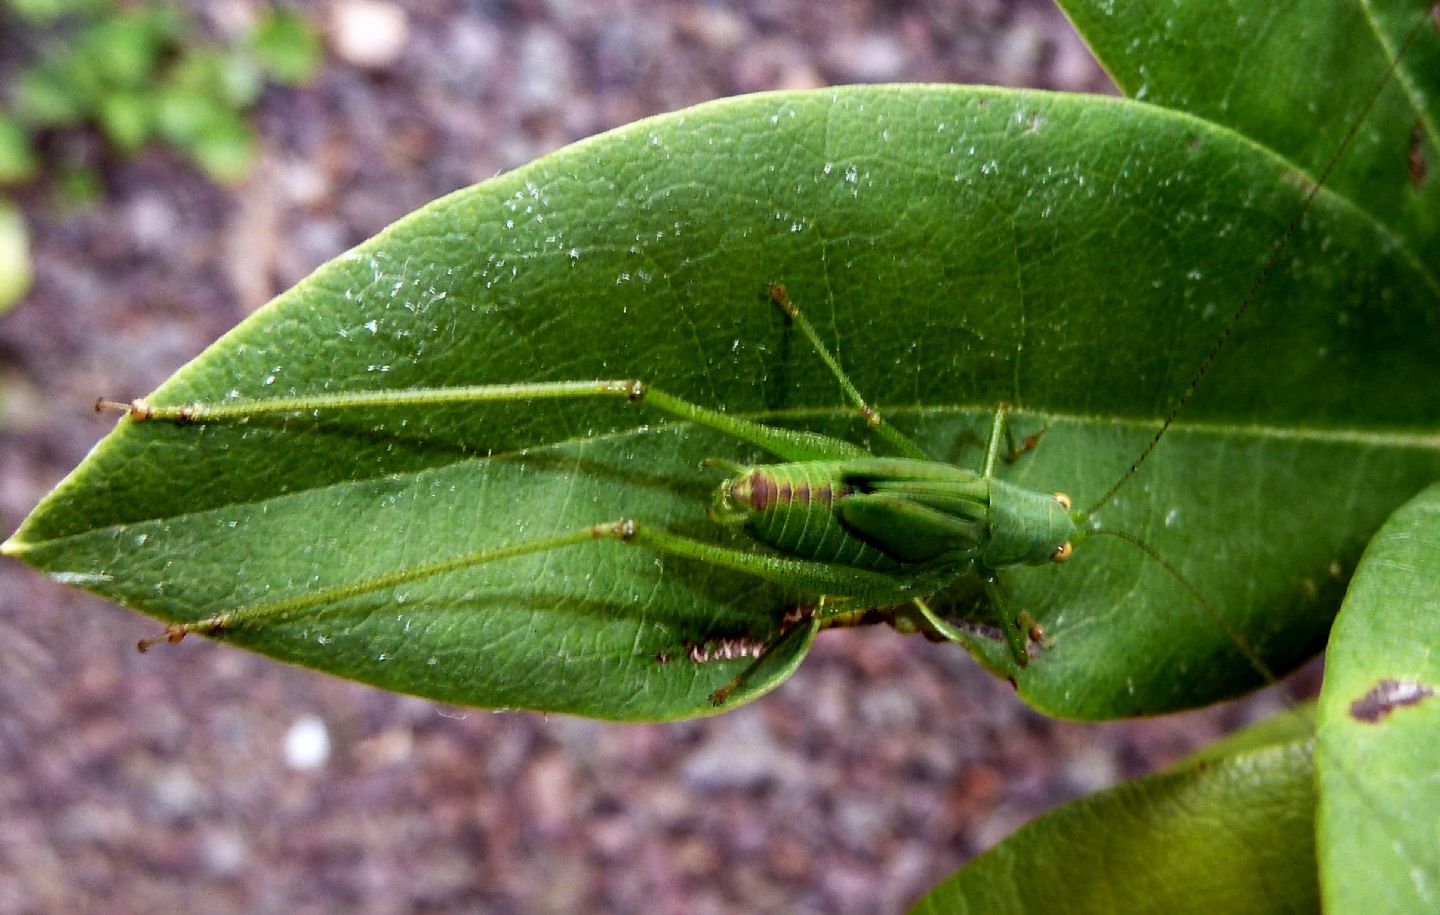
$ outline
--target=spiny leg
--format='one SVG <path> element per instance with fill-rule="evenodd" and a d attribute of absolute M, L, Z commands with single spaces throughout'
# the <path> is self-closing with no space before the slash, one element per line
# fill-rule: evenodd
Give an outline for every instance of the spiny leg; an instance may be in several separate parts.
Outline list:
<path fill-rule="evenodd" d="M 777 283 L 771 286 L 771 297 L 802 332 L 834 375 L 845 393 L 869 426 L 906 457 L 924 460 L 932 459 L 922 449 L 892 426 L 874 407 L 868 404 L 805 316 L 790 299 L 784 286 Z"/>
<path fill-rule="evenodd" d="M 605 524 L 599 524 L 547 538 L 540 538 L 493 549 L 474 551 L 286 598 L 220 612 L 209 617 L 182 623 L 169 623 L 160 636 L 140 641 L 136 647 L 143 653 L 163 640 L 175 644 L 191 633 L 210 635 L 226 630 L 246 627 L 267 620 L 317 609 L 333 603 L 488 563 L 565 547 L 607 537 L 623 537 L 624 520 Z"/>
<path fill-rule="evenodd" d="M 177 642 L 190 633 L 209 635 L 323 607 L 336 602 L 505 559 L 549 551 L 599 539 L 611 539 L 644 546 L 654 551 L 716 565 L 789 587 L 821 594 L 830 593 L 877 602 L 894 601 L 905 587 L 892 576 L 831 564 L 747 551 L 694 540 L 639 524 L 631 519 L 620 519 L 544 538 L 459 555 L 288 598 L 226 611 L 199 620 L 169 624 L 161 635 L 138 643 L 141 652 L 162 641 Z"/>
<path fill-rule="evenodd" d="M 279 398 L 236 400 L 210 404 L 155 405 L 141 398 L 125 404 L 99 399 L 94 408 L 124 412 L 133 422 L 162 421 L 180 424 L 235 421 L 257 416 L 348 409 L 413 407 L 552 399 L 619 398 L 635 403 L 642 402 L 679 418 L 725 433 L 769 452 L 786 461 L 833 460 L 869 456 L 868 452 L 854 444 L 813 432 L 774 427 L 694 404 L 635 379 L 505 384 L 313 394 Z"/>

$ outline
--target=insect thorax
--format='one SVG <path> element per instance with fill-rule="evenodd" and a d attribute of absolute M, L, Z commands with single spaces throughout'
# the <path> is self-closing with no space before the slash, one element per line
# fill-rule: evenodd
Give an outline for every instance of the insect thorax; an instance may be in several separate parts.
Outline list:
<path fill-rule="evenodd" d="M 1059 550 L 1077 534 L 1075 517 L 1056 495 L 1028 489 L 993 478 L 990 482 L 990 533 L 979 560 L 988 569 L 999 569 L 1022 564 L 1039 564 L 1052 561 Z"/>

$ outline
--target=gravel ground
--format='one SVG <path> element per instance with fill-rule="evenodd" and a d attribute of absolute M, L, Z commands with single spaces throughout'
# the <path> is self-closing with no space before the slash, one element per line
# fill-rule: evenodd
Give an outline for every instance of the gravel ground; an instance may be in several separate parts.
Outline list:
<path fill-rule="evenodd" d="M 0 563 L 0 897 L 0 914 L 41 912 L 885 912 L 898 910 L 963 861 L 1054 804 L 1171 761 L 1278 700 L 1103 727 L 1056 723 L 1032 713 L 955 649 L 876 630 L 829 632 L 788 685 L 756 704 L 704 722 L 624 727 L 562 717 L 456 710 L 291 668 L 199 640 L 141 657 L 131 647 L 154 623 Z M 59 213 L 36 188 L 23 198 L 34 232 L 37 287 L 0 325 L 0 529 L 7 532 L 113 422 L 89 413 L 94 396 L 145 392 L 278 290 L 421 203 L 582 137 L 642 116 L 744 91 L 862 81 L 934 80 L 1105 90 L 1108 83 L 1059 14 L 1043 2 L 827 2 L 755 0 L 745 4 L 556 0 L 415 0 L 404 5 L 338 0 L 309 7 L 332 27 L 328 67 L 310 88 L 269 91 L 257 116 L 265 137 L 264 161 L 244 187 L 219 190 L 161 150 L 124 165 L 104 158 L 93 136 L 62 137 L 63 153 L 103 163 L 108 191 L 99 208 Z M 253 14 L 254 0 L 223 0 L 198 7 L 219 32 Z M 359 14 L 381 24 L 362 41 L 345 29 Z"/>

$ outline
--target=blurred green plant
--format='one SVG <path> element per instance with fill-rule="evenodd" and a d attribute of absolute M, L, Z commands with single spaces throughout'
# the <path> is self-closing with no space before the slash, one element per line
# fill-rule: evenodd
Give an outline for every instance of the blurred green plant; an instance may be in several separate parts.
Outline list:
<path fill-rule="evenodd" d="M 28 249 L 28 236 L 23 219 L 18 208 L 11 202 L 0 196 L 0 311 L 24 295 L 30 285 L 31 277 Z"/>
<path fill-rule="evenodd" d="M 220 42 L 206 36 L 189 11 L 171 2 L 124 3 L 119 0 L 0 0 L 0 28 L 24 57 L 18 69 L 8 72 L 0 89 L 0 186 L 28 182 L 48 168 L 37 143 L 46 133 L 94 126 L 118 155 L 130 155 L 156 140 L 171 145 L 217 182 L 241 180 L 253 165 L 258 141 L 247 115 L 268 81 L 295 86 L 312 78 L 321 61 L 321 46 L 315 28 L 299 11 L 268 9 L 239 41 Z M 25 229 L 13 212 L 4 212 L 3 274 L 0 278 L 0 310 L 17 300 L 28 287 L 28 265 L 13 271 L 15 251 L 23 258 Z M 65 185 L 99 186 L 93 175 L 79 174 L 71 163 L 61 170 Z"/>

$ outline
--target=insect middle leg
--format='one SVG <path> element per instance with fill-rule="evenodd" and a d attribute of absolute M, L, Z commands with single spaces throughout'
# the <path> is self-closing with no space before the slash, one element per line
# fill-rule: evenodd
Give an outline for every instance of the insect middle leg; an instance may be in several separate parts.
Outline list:
<path fill-rule="evenodd" d="M 938 641 L 964 641 L 968 636 L 938 618 L 917 598 L 913 604 L 948 631 L 936 632 L 923 621 L 915 619 L 908 606 L 879 608 L 850 600 L 822 595 L 815 606 L 795 608 L 782 619 L 779 632 L 754 660 L 729 681 L 712 692 L 710 699 L 713 705 L 720 706 L 754 677 L 768 658 L 803 639 L 811 637 L 821 629 L 865 626 L 886 623 L 902 632 L 920 631 Z"/>
<path fill-rule="evenodd" d="M 992 421 L 991 429 L 986 443 L 985 460 L 982 471 L 984 476 L 992 477 L 998 462 L 1002 457 L 1007 463 L 1012 463 L 1025 453 L 1038 447 L 1040 439 L 1048 432 L 1048 427 L 1025 437 L 1017 445 L 1008 418 L 1010 407 L 1007 402 L 1002 401 L 997 406 Z M 1008 450 L 1001 451 L 1002 440 Z"/>
<path fill-rule="evenodd" d="M 644 525 L 628 518 L 589 526 L 557 535 L 459 555 L 292 597 L 221 612 L 202 619 L 168 625 L 161 636 L 140 642 L 141 651 L 160 641 L 176 642 L 189 633 L 209 635 L 329 606 L 343 601 L 441 575 L 449 574 L 489 563 L 605 539 L 642 546 L 658 553 L 672 555 L 748 574 L 782 586 L 818 594 L 842 595 L 846 599 L 877 604 L 895 603 L 919 584 L 890 575 L 836 564 L 749 551 L 696 540 Z"/>
<path fill-rule="evenodd" d="M 847 397 L 872 429 L 905 456 L 921 460 L 932 459 L 922 449 L 887 421 L 878 410 L 866 401 L 844 371 L 835 357 L 825 345 L 811 323 L 789 297 L 787 290 L 783 285 L 776 283 L 770 286 L 771 298 L 786 314 L 801 331 L 836 378 Z"/>

